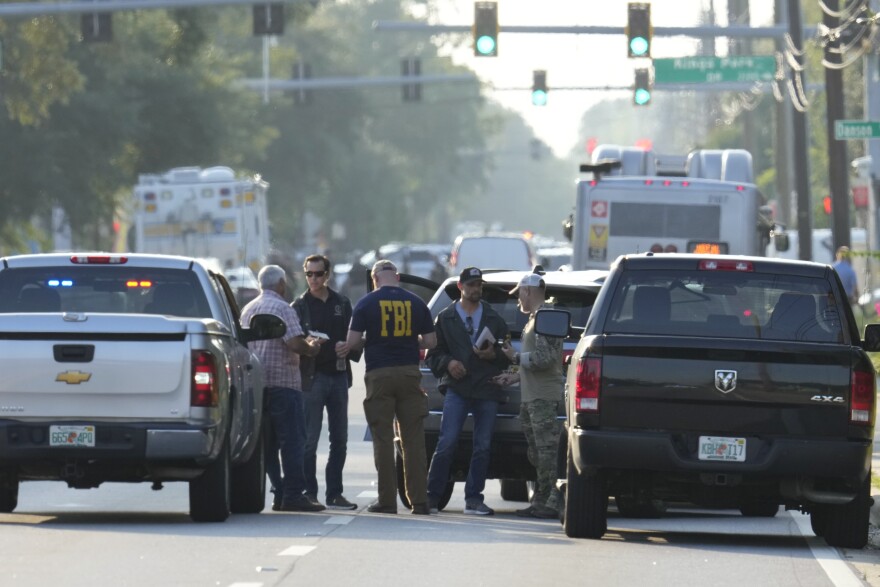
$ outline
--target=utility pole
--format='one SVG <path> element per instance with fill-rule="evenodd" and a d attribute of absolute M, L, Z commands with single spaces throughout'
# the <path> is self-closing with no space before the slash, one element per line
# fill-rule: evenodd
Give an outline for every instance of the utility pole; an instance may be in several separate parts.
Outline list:
<path fill-rule="evenodd" d="M 836 140 L 834 131 L 835 121 L 844 118 L 843 69 L 825 66 L 824 70 L 825 74 L 826 96 L 827 106 L 826 113 L 829 168 L 829 185 L 832 207 L 832 238 L 834 250 L 841 246 L 849 246 L 851 242 L 848 179 L 847 142 L 843 140 Z M 827 9 L 823 11 L 823 23 L 831 30 L 836 30 L 840 23 L 837 14 L 839 4 L 838 0 L 824 0 Z M 842 63 L 842 55 L 837 51 L 841 45 L 840 38 L 827 40 L 824 52 L 824 58 L 828 63 L 838 65 Z"/>
<path fill-rule="evenodd" d="M 871 157 L 870 175 L 871 187 L 870 191 L 868 233 L 870 240 L 868 244 L 869 250 L 880 250 L 880 195 L 880 140 L 865 140 L 866 146 L 865 152 Z M 864 76 L 866 87 L 865 112 L 865 120 L 880 120 L 880 57 L 875 46 L 864 57 Z M 872 11 L 876 12 L 880 11 L 880 0 L 871 0 Z"/>
<path fill-rule="evenodd" d="M 799 250 L 799 259 L 804 260 L 812 260 L 812 202 L 809 183 L 809 164 L 807 142 L 807 122 L 805 108 L 794 108 L 792 112 L 793 126 L 793 153 L 797 207 L 797 215 Z M 801 18 L 800 0 L 788 0 L 789 31 L 792 43 L 796 50 L 803 50 L 803 30 Z M 793 72 L 793 75 L 800 75 L 803 80 L 803 72 Z"/>
<path fill-rule="evenodd" d="M 775 185 L 777 196 L 777 215 L 780 222 L 787 227 L 792 227 L 792 197 L 794 190 L 792 159 L 790 144 L 790 138 L 792 134 L 792 106 L 790 100 L 774 101 L 776 114 L 775 138 L 776 168 Z M 775 13 L 774 24 L 788 23 L 786 0 L 775 0 Z M 781 39 L 775 39 L 776 53 L 782 54 L 785 49 L 785 41 Z"/>

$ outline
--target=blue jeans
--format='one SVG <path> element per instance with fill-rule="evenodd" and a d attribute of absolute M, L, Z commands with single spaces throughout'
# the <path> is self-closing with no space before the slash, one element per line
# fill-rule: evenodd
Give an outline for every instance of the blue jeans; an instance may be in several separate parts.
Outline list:
<path fill-rule="evenodd" d="M 348 380 L 346 372 L 328 374 L 319 372 L 315 374 L 310 390 L 304 393 L 306 420 L 306 436 L 304 466 L 306 493 L 317 498 L 318 484 L 316 475 L 317 449 L 322 428 L 323 414 L 326 406 L 329 437 L 329 455 L 325 470 L 326 486 L 325 496 L 327 501 L 343 494 L 342 472 L 347 456 L 348 406 Z"/>
<path fill-rule="evenodd" d="M 473 450 L 465 486 L 465 499 L 467 503 L 483 503 L 483 493 L 489 464 L 491 441 L 498 409 L 498 402 L 493 400 L 465 399 L 451 389 L 447 389 L 444 400 L 438 443 L 431 461 L 428 477 L 428 495 L 433 500 L 439 500 L 449 480 L 449 471 L 461 431 L 468 413 L 473 413 Z"/>
<path fill-rule="evenodd" d="M 266 443 L 266 470 L 272 486 L 271 490 L 275 495 L 275 502 L 293 501 L 303 495 L 305 487 L 305 480 L 303 472 L 305 437 L 305 424 L 302 392 L 296 389 L 280 387 L 268 387 L 268 408 L 271 425 L 270 441 Z"/>

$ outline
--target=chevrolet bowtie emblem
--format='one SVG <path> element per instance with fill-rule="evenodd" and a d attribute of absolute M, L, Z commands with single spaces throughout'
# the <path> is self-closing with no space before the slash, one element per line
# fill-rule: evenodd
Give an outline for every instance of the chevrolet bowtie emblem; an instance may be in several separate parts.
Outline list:
<path fill-rule="evenodd" d="M 79 384 L 90 380 L 92 374 L 78 371 L 67 371 L 58 374 L 55 381 L 58 382 L 64 382 L 68 384 Z"/>

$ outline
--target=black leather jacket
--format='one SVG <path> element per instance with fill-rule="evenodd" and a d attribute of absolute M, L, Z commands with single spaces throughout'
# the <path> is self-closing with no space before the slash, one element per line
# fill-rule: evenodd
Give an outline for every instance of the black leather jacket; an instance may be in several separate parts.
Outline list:
<path fill-rule="evenodd" d="M 449 386 L 462 397 L 476 399 L 501 399 L 501 388 L 488 380 L 499 374 L 509 365 L 509 361 L 501 350 L 496 348 L 496 357 L 494 361 L 486 361 L 478 358 L 473 349 L 473 344 L 457 311 L 455 302 L 440 312 L 435 321 L 437 345 L 426 354 L 426 363 L 439 381 L 438 389 L 443 394 Z M 482 301 L 482 319 L 475 332 L 480 333 L 487 326 L 498 341 L 504 340 L 508 333 L 507 323 L 486 301 Z M 460 360 L 468 373 L 461 379 L 453 379 L 446 368 L 452 359 Z"/>

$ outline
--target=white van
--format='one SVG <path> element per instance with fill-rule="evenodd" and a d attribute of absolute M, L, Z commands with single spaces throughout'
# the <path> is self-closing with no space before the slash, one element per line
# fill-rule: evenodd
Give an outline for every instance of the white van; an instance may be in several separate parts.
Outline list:
<path fill-rule="evenodd" d="M 455 240 L 450 258 L 450 275 L 457 276 L 463 268 L 472 266 L 485 270 L 490 269 L 531 270 L 536 262 L 535 254 L 528 240 L 521 235 L 513 233 L 488 233 L 486 234 L 467 234 L 458 236 Z"/>

